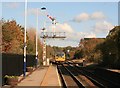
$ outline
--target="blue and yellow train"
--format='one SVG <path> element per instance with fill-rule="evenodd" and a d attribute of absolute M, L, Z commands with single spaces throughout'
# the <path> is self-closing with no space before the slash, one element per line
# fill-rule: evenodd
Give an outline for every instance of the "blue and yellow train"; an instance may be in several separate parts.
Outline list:
<path fill-rule="evenodd" d="M 66 58 L 65 53 L 63 52 L 57 52 L 55 55 L 55 62 L 64 62 Z"/>

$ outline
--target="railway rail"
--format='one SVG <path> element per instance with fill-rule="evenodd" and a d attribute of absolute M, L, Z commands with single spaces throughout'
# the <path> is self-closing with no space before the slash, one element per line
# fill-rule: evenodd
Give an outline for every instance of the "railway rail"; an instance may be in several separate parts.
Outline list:
<path fill-rule="evenodd" d="M 84 68 L 86 67 L 83 67 L 79 66 L 74 64 L 76 63 L 71 62 L 67 62 L 65 63 L 72 67 L 78 71 L 79 71 L 79 73 L 83 74 L 85 76 L 89 79 L 97 86 L 101 88 L 101 87 L 104 88 L 120 88 L 120 86 L 119 82 L 113 81 L 109 79 L 106 77 L 105 76 L 105 75 L 100 76 L 100 74 L 103 70 L 103 69 L 99 69 L 100 71 L 99 70 L 100 73 L 99 74 L 95 74 L 94 71 L 91 71 L 87 69 Z M 104 69 L 104 72 L 106 72 L 106 76 L 108 73 L 108 76 L 110 72 L 111 74 L 111 71 L 108 71 Z M 116 75 L 120 77 L 120 75 L 117 73 L 118 74 Z M 116 74 L 116 73 L 112 72 L 112 74 Z M 120 80 L 119 78 L 118 80 Z"/>
<path fill-rule="evenodd" d="M 64 66 L 65 65 L 60 63 L 58 64 L 57 65 L 58 72 L 59 74 L 64 88 L 71 87 L 81 88 L 85 88 L 76 76 L 68 69 Z"/>

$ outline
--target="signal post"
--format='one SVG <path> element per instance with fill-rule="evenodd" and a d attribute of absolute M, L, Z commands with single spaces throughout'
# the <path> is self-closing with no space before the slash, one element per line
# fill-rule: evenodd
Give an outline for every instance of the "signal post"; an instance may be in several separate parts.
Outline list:
<path fill-rule="evenodd" d="M 55 32 L 55 27 L 56 23 L 55 18 L 50 17 L 52 16 L 47 15 L 47 16 L 51 21 L 52 19 L 53 28 L 53 32 L 45 32 L 46 29 L 44 27 L 42 30 L 40 38 L 44 39 L 43 40 L 43 58 L 42 56 L 43 60 L 43 64 L 44 66 L 49 64 L 47 64 L 46 51 L 46 39 L 62 39 L 66 38 L 65 33 L 66 32 Z"/>

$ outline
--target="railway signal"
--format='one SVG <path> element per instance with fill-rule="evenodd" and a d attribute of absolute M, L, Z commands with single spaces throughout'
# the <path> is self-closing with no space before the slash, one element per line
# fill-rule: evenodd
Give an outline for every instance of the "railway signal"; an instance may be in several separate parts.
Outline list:
<path fill-rule="evenodd" d="M 46 28 L 45 30 L 45 25 L 44 28 L 41 30 L 44 32 L 41 32 L 41 36 L 40 36 L 43 40 L 43 65 L 47 65 L 46 52 L 46 39 L 62 39 L 66 38 L 65 33 L 66 32 L 55 32 L 55 28 L 56 24 L 57 23 L 55 18 L 49 15 L 46 16 L 52 21 L 53 28 L 53 32 L 45 32 Z"/>

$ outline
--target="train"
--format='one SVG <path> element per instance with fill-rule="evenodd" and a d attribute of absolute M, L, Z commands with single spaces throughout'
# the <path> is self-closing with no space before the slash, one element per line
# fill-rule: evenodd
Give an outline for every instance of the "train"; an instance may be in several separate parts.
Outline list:
<path fill-rule="evenodd" d="M 64 52 L 58 52 L 56 53 L 54 58 L 55 62 L 64 62 L 66 60 L 66 56 Z"/>

